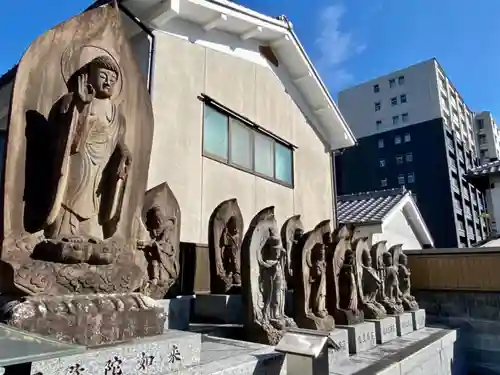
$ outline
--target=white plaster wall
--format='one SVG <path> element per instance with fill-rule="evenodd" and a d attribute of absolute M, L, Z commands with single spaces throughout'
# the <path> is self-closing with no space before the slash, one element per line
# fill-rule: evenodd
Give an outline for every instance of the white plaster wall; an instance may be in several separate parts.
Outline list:
<path fill-rule="evenodd" d="M 365 137 L 382 132 L 404 127 L 409 125 L 434 119 L 441 116 L 435 60 L 428 60 L 409 67 L 347 89 L 339 93 L 338 103 L 343 115 L 357 138 Z M 401 113 L 409 113 L 409 123 L 402 123 Z M 400 94 L 406 94 L 408 103 L 400 104 Z M 397 79 L 395 88 L 390 88 L 388 80 L 392 78 Z M 373 107 L 376 101 L 381 101 L 381 110 L 376 112 Z M 399 114 L 399 125 L 393 125 L 391 118 Z M 397 83 L 399 75 L 405 77 L 404 85 L 400 86 Z M 392 106 L 390 101 L 392 97 L 398 97 L 398 105 Z M 374 84 L 379 84 L 380 92 L 374 93 L 373 88 Z M 381 120 L 383 125 L 376 127 L 376 120 Z"/>
<path fill-rule="evenodd" d="M 415 250 L 423 248 L 402 211 L 398 211 L 385 222 L 382 227 L 382 234 L 374 234 L 374 241 L 387 240 L 387 245 L 389 247 L 398 244 L 403 244 L 403 250 Z"/>
<path fill-rule="evenodd" d="M 238 199 L 246 226 L 258 211 L 270 205 L 275 205 L 277 221 L 280 227 L 289 216 L 300 213 L 306 228 L 311 228 L 322 220 L 332 218 L 333 211 L 330 160 L 322 144 L 272 70 L 263 64 L 225 52 L 221 47 L 211 48 L 212 43 L 200 43 L 199 38 L 185 38 L 162 32 L 155 32 L 156 42 L 152 96 L 155 119 L 155 128 L 148 182 L 150 188 L 166 180 L 178 199 L 182 212 L 181 240 L 186 242 L 207 243 L 208 220 L 213 210 L 221 201 L 234 197 Z M 291 189 L 203 157 L 202 152 L 202 116 L 203 104 L 197 97 L 202 93 L 206 94 L 298 147 L 294 154 L 295 188 Z"/>

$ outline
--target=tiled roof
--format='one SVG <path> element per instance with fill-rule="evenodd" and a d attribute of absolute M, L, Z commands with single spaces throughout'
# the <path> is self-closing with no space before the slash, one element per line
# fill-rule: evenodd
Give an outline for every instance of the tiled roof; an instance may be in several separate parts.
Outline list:
<path fill-rule="evenodd" d="M 391 189 L 338 196 L 338 221 L 343 224 L 352 223 L 380 223 L 399 202 L 407 195 L 412 194 L 404 188 Z"/>
<path fill-rule="evenodd" d="M 494 173 L 500 173 L 500 160 L 496 160 L 496 161 L 489 162 L 474 168 L 473 168 L 467 173 L 468 177 L 476 177 L 483 176 Z"/>

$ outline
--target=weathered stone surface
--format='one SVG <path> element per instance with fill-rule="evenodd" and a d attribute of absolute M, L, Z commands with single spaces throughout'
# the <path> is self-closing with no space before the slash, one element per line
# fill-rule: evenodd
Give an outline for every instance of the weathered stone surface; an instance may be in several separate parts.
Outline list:
<path fill-rule="evenodd" d="M 240 292 L 241 282 L 241 248 L 244 226 L 242 214 L 236 199 L 231 199 L 223 202 L 215 208 L 209 220 L 209 236 L 210 276 L 211 294 L 219 294 Z"/>
<path fill-rule="evenodd" d="M 285 306 L 286 284 L 284 269 L 286 252 L 283 248 L 278 231 L 273 207 L 267 207 L 259 212 L 252 220 L 243 241 L 241 253 L 242 257 L 242 287 L 244 322 L 244 328 L 249 340 L 272 345 L 277 345 L 283 334 L 283 330 L 289 327 L 296 327 L 296 323 L 290 318 L 285 315 Z"/>
<path fill-rule="evenodd" d="M 304 227 L 299 215 L 295 215 L 287 219 L 283 225 L 281 229 L 281 233 L 282 243 L 285 248 L 287 256 L 286 257 L 286 266 L 285 271 L 287 283 L 288 290 L 290 291 L 294 290 L 295 286 L 294 268 L 292 256 L 292 252 L 294 248 L 298 243 L 301 237 L 304 233 Z"/>
<path fill-rule="evenodd" d="M 398 283 L 399 289 L 401 293 L 401 301 L 405 311 L 416 311 L 419 307 L 415 297 L 411 295 L 411 273 L 408 267 L 408 260 L 402 249 L 402 245 L 393 245 L 389 250 L 393 257 L 394 265 L 397 269 L 398 277 Z"/>
<path fill-rule="evenodd" d="M 335 347 L 329 349 L 329 364 L 331 370 L 335 364 L 341 362 L 349 357 L 349 349 L 348 334 L 347 330 L 343 329 L 335 329 L 330 332 L 330 339 L 335 343 Z"/>
<path fill-rule="evenodd" d="M 413 317 L 411 313 L 402 313 L 404 314 L 395 315 L 396 323 L 397 335 L 400 336 L 404 336 L 408 334 L 409 333 L 413 332 L 414 328 L 413 327 Z"/>
<path fill-rule="evenodd" d="M 328 246 L 329 250 L 327 257 L 328 268 L 327 269 L 327 307 L 330 314 L 334 317 L 336 324 L 347 325 L 355 324 L 363 321 L 364 317 L 360 302 L 361 301 L 360 294 L 361 290 L 359 280 L 361 266 L 356 263 L 356 255 L 351 246 L 351 240 L 352 234 L 346 225 L 337 229 L 334 234 L 334 242 Z"/>
<path fill-rule="evenodd" d="M 31 368 L 31 374 L 57 375 L 66 374 L 98 374 L 111 375 L 143 373 L 153 375 L 160 375 L 172 373 L 178 373 L 181 369 L 199 364 L 201 355 L 201 334 L 170 330 L 163 334 L 154 337 L 139 339 L 118 345 L 104 346 L 93 348 L 81 354 L 32 363 Z"/>
<path fill-rule="evenodd" d="M 160 299 L 168 297 L 175 297 L 179 292 L 180 286 L 178 282 L 180 271 L 180 245 L 181 211 L 177 200 L 166 181 L 146 192 L 142 213 L 142 218 L 138 238 L 138 249 L 143 251 L 147 264 L 147 274 L 139 291 L 155 299 Z"/>
<path fill-rule="evenodd" d="M 123 29 L 118 9 L 109 5 L 85 12 L 51 29 L 32 43 L 19 63 L 13 90 L 6 155 L 3 206 L 3 238 L 0 269 L 0 292 L 20 295 L 90 293 L 127 293 L 135 291 L 142 285 L 148 263 L 137 254 L 136 237 L 146 185 L 153 131 L 153 113 L 148 91 Z"/>
<path fill-rule="evenodd" d="M 19 301 L 12 301 L 4 306 L 3 319 L 10 325 L 34 333 L 54 338 L 63 342 L 85 345 L 95 345 L 125 341 L 132 338 L 159 335 L 163 332 L 166 315 L 162 306 L 152 299 L 137 293 L 131 294 L 112 294 L 108 295 L 98 294 L 55 296 L 33 296 L 25 297 Z"/>
<path fill-rule="evenodd" d="M 383 291 L 383 281 L 377 272 L 373 267 L 373 262 L 369 247 L 367 243 L 367 238 L 358 238 L 353 241 L 352 246 L 354 247 L 356 254 L 357 281 L 359 286 L 359 292 L 365 319 L 384 319 L 387 315 L 385 308 L 377 299 L 378 295 Z"/>
<path fill-rule="evenodd" d="M 388 317 L 378 320 L 367 320 L 375 324 L 375 329 L 377 344 L 382 344 L 387 342 L 397 337 L 397 333 L 396 320 L 394 317 Z"/>
<path fill-rule="evenodd" d="M 411 312 L 412 316 L 413 326 L 414 330 L 418 330 L 424 328 L 426 323 L 426 312 L 423 308 L 418 310 L 414 311 Z"/>
<path fill-rule="evenodd" d="M 375 327 L 374 323 L 368 322 L 365 322 L 354 325 L 343 326 L 337 325 L 337 328 L 346 330 L 348 334 L 349 350 L 350 353 L 353 354 L 359 353 L 367 350 L 377 345 L 376 338 Z"/>
<path fill-rule="evenodd" d="M 294 299 L 294 319 L 300 328 L 321 330 L 322 331 L 331 331 L 334 327 L 334 318 L 328 313 L 326 305 L 326 271 L 327 267 L 326 256 L 326 245 L 324 242 L 324 237 L 330 234 L 330 221 L 326 220 L 317 225 L 313 230 L 301 236 L 297 243 L 292 250 L 293 277 L 294 279 L 293 284 L 295 288 L 293 295 Z"/>

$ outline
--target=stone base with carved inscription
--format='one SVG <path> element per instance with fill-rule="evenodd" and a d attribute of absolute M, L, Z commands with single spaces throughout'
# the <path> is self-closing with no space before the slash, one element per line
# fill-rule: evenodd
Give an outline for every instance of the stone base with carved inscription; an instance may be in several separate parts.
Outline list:
<path fill-rule="evenodd" d="M 359 324 L 351 325 L 345 325 L 343 326 L 337 325 L 337 329 L 342 329 L 346 330 L 348 334 L 349 352 L 352 354 L 356 354 L 370 349 L 377 345 L 376 341 L 375 324 L 371 322 L 364 322 Z"/>
<path fill-rule="evenodd" d="M 126 341 L 135 338 L 159 335 L 163 333 L 166 316 L 163 307 L 156 301 L 138 293 L 128 294 L 96 294 L 52 296 L 32 296 L 8 302 L 2 308 L 2 320 L 14 327 L 44 336 L 55 338 L 59 341 L 89 346 Z"/>
<path fill-rule="evenodd" d="M 413 322 L 413 318 L 412 314 L 408 312 L 408 313 L 399 314 L 394 316 L 396 320 L 397 335 L 399 336 L 403 336 L 408 334 L 414 331 Z"/>
<path fill-rule="evenodd" d="M 386 318 L 375 320 L 366 320 L 375 324 L 375 329 L 377 344 L 382 344 L 392 340 L 396 338 L 397 336 L 396 319 L 393 317 L 386 317 Z"/>

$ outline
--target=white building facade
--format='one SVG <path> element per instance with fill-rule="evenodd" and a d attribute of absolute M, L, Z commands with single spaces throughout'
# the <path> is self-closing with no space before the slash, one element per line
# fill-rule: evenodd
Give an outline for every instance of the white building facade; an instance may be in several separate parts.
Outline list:
<path fill-rule="evenodd" d="M 500 130 L 491 112 L 486 111 L 475 114 L 474 123 L 475 130 L 477 137 L 477 143 L 479 151 L 479 157 L 481 164 L 496 160 L 500 158 Z"/>

